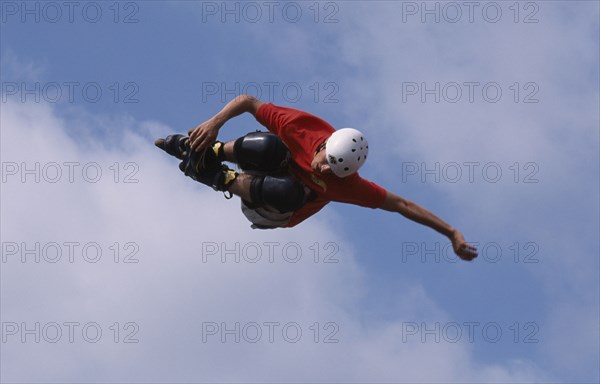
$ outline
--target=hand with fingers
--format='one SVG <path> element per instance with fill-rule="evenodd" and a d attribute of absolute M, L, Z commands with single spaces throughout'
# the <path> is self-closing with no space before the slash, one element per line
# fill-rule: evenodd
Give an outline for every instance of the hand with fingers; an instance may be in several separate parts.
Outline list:
<path fill-rule="evenodd" d="M 467 243 L 464 238 L 462 234 L 456 229 L 451 237 L 451 239 L 454 251 L 461 259 L 466 261 L 470 261 L 477 257 L 477 248 Z"/>
<path fill-rule="evenodd" d="M 196 127 L 189 130 L 188 133 L 190 137 L 190 145 L 191 149 L 195 151 L 199 151 L 214 143 L 216 140 L 219 130 L 222 125 L 217 120 L 213 118 L 202 123 Z"/>

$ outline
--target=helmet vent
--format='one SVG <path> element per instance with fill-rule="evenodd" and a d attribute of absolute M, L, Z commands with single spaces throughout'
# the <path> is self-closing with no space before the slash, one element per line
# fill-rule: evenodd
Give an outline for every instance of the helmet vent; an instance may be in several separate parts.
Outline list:
<path fill-rule="evenodd" d="M 350 169 L 347 167 L 345 167 L 344 170 L 347 171 Z"/>
<path fill-rule="evenodd" d="M 356 143 L 357 142 L 356 139 L 353 138 L 352 141 Z"/>
<path fill-rule="evenodd" d="M 339 158 L 338 160 L 340 163 L 343 162 L 343 158 Z"/>
<path fill-rule="evenodd" d="M 355 152 L 356 150 L 357 149 L 352 149 L 352 152 Z"/>

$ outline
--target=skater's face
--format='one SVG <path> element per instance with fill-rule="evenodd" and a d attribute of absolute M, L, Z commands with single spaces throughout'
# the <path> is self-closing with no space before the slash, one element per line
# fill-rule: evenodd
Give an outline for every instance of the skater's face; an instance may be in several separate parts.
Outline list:
<path fill-rule="evenodd" d="M 332 174 L 331 168 L 327 161 L 326 156 L 325 145 L 321 145 L 317 150 L 311 163 L 311 167 L 314 172 L 320 174 Z"/>

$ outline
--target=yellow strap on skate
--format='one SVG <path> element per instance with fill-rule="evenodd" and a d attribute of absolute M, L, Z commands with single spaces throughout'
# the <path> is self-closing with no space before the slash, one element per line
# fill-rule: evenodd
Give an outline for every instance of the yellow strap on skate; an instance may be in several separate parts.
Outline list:
<path fill-rule="evenodd" d="M 223 146 L 223 143 L 218 141 L 212 147 L 212 149 L 215 155 L 218 157 L 220 148 Z"/>
<path fill-rule="evenodd" d="M 224 181 L 224 185 L 226 186 L 230 184 L 237 177 L 237 173 L 235 171 L 231 170 L 227 170 L 225 173 Z"/>

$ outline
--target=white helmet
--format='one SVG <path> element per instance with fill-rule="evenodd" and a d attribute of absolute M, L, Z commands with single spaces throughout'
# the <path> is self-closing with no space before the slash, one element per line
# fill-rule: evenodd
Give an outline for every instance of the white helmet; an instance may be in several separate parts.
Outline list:
<path fill-rule="evenodd" d="M 356 172 L 365 163 L 368 153 L 368 143 L 361 132 L 353 128 L 344 128 L 336 131 L 332 134 L 326 143 L 325 149 L 327 161 L 333 173 L 337 176 L 341 178 L 348 176 Z"/>

